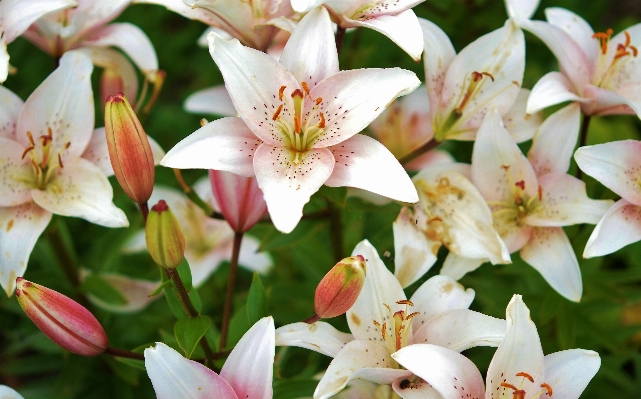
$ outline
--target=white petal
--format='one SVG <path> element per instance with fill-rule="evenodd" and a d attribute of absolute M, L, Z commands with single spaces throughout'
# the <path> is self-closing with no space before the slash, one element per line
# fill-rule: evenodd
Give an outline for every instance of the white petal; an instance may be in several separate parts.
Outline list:
<path fill-rule="evenodd" d="M 462 397 L 483 398 L 483 380 L 477 367 L 468 359 L 457 352 L 436 345 L 422 344 L 408 346 L 395 353 L 392 357 L 402 365 L 427 382 L 445 398 L 457 398 Z"/>
<path fill-rule="evenodd" d="M 497 347 L 504 339 L 507 328 L 506 321 L 467 309 L 450 309 L 430 319 L 417 330 L 413 338 L 413 344 L 420 344 L 427 343 L 440 346 L 459 352 L 477 346 L 488 346 Z"/>
<path fill-rule="evenodd" d="M 553 172 L 562 174 L 567 172 L 569 168 L 572 155 L 577 142 L 581 120 L 581 114 L 579 104 L 572 103 L 554 113 L 547 118 L 534 137 L 532 145 L 528 153 L 528 157 L 538 176 Z"/>
<path fill-rule="evenodd" d="M 513 393 L 511 389 L 499 386 L 505 381 L 528 392 L 538 392 L 544 375 L 543 352 L 536 327 L 531 319 L 529 310 L 524 304 L 520 295 L 514 295 L 507 308 L 506 315 L 508 330 L 505 338 L 496 351 L 490 364 L 487 375 L 486 397 L 489 398 L 498 392 L 508 397 Z M 517 377 L 516 373 L 526 372 L 534 379 L 534 383 L 523 377 Z"/>
<path fill-rule="evenodd" d="M 236 345 L 225 362 L 220 374 L 231 386 L 240 398 L 272 399 L 273 394 L 272 389 L 275 348 L 275 330 L 273 317 L 269 316 L 259 320 L 247 331 Z"/>
<path fill-rule="evenodd" d="M 578 44 L 589 60 L 594 61 L 596 60 L 600 48 L 597 41 L 591 36 L 595 33 L 588 23 L 580 16 L 566 9 L 558 7 L 550 7 L 545 9 L 546 18 L 549 23 L 563 30 Z"/>
<path fill-rule="evenodd" d="M 58 169 L 57 174 L 44 190 L 33 189 L 32 194 L 34 201 L 43 208 L 53 213 L 65 216 L 80 217 L 93 223 L 109 227 L 125 227 L 129 225 L 124 212 L 115 206 L 112 201 L 113 197 L 113 190 L 107 178 L 102 172 L 98 166 L 82 158 L 77 158 L 74 163 L 64 164 L 64 168 Z"/>
<path fill-rule="evenodd" d="M 13 207 L 0 207 L 0 284 L 4 289 L 8 296 L 13 295 L 16 277 L 24 275 L 30 255 L 38 239 L 50 221 L 52 214 L 31 202 Z"/>
<path fill-rule="evenodd" d="M 453 252 L 449 252 L 442 266 L 440 273 L 442 275 L 448 276 L 456 280 L 458 280 L 468 273 L 475 270 L 484 263 L 489 261 L 489 259 L 484 259 L 466 258 L 458 255 Z"/>
<path fill-rule="evenodd" d="M 567 299 L 577 302 L 582 298 L 582 282 L 580 268 L 570 241 L 561 227 L 538 227 L 533 229 L 530 241 L 520 250 L 521 258 L 536 269 L 555 290 Z"/>
<path fill-rule="evenodd" d="M 437 275 L 430 278 L 417 289 L 410 299 L 414 306 L 410 311 L 421 313 L 412 319 L 412 326 L 414 333 L 425 323 L 432 318 L 450 309 L 468 309 L 473 300 L 475 295 L 474 290 L 470 288 L 466 289 L 459 283 L 450 277 Z"/>
<path fill-rule="evenodd" d="M 505 0 L 506 7 L 509 17 L 514 19 L 518 21 L 525 19 L 530 19 L 538 7 L 540 0 Z"/>
<path fill-rule="evenodd" d="M 170 399 L 174 398 L 195 399 L 217 398 L 224 399 L 239 399 L 232 388 L 224 379 L 214 372 L 201 364 L 191 360 L 186 359 L 176 351 L 159 341 L 154 348 L 147 348 L 144 352 L 146 369 L 158 399 Z"/>
<path fill-rule="evenodd" d="M 549 384 L 553 388 L 555 396 L 565 399 L 578 399 L 584 389 L 600 368 L 601 360 L 598 353 L 590 350 L 576 349 L 571 349 L 550 354 L 544 357 L 545 373 L 545 382 Z"/>
<path fill-rule="evenodd" d="M 587 242 L 583 255 L 584 258 L 589 258 L 606 255 L 614 252 L 622 248 L 627 245 L 641 240 L 641 207 L 630 203 L 624 199 L 619 199 L 608 211 L 598 223 Z"/>
<path fill-rule="evenodd" d="M 367 270 L 364 286 L 356 302 L 346 314 L 348 324 L 354 337 L 359 340 L 370 340 L 374 342 L 382 340 L 380 331 L 373 327 L 372 320 L 382 324 L 390 315 L 399 310 L 403 310 L 405 306 L 397 305 L 397 301 L 407 299 L 399 283 L 394 276 L 386 267 L 380 258 L 376 250 L 368 241 L 364 240 L 359 243 L 352 252 L 352 256 L 361 255 L 365 258 Z M 389 306 L 391 310 L 386 309 L 385 305 Z"/>
<path fill-rule="evenodd" d="M 361 20 L 353 20 L 349 18 L 344 19 L 352 26 L 356 26 L 367 27 L 383 34 L 389 38 L 408 54 L 417 62 L 420 61 L 423 50 L 423 43 L 421 40 L 421 27 L 415 14 L 411 9 L 409 9 L 394 15 L 379 15 L 374 17 Z"/>
<path fill-rule="evenodd" d="M 430 106 L 433 114 L 440 101 L 440 96 L 447 69 L 454 58 L 456 53 L 452 44 L 448 37 L 442 29 L 430 21 L 420 18 L 418 19 L 423 33 L 423 43 L 426 56 L 424 57 L 425 83 L 428 93 Z"/>
<path fill-rule="evenodd" d="M 392 386 L 394 392 L 403 399 L 443 399 L 442 395 L 428 383 L 420 379 L 412 384 L 408 387 L 401 388 L 402 381 L 411 381 L 408 379 L 397 379 Z M 361 399 L 360 397 L 356 399 Z"/>
<path fill-rule="evenodd" d="M 434 149 L 424 153 L 411 161 L 405 164 L 404 163 L 404 168 L 409 171 L 417 171 L 434 165 L 446 163 L 454 163 L 455 161 L 454 157 L 448 152 L 443 150 L 438 149 Z"/>
<path fill-rule="evenodd" d="M 278 61 L 300 82 L 311 82 L 310 88 L 317 83 L 339 71 L 337 51 L 331 22 L 328 11 L 323 7 L 319 7 L 306 14 L 297 25 L 287 43 Z"/>
<path fill-rule="evenodd" d="M 101 299 L 88 293 L 88 298 L 92 303 L 101 308 L 114 313 L 130 313 L 137 312 L 145 308 L 151 302 L 160 297 L 159 295 L 153 296 L 149 295 L 156 290 L 161 283 L 158 281 L 150 281 L 133 278 L 125 275 L 114 273 L 100 273 L 99 276 L 119 292 L 125 300 L 126 304 L 115 304 L 106 302 Z M 83 269 L 83 278 L 92 274 L 88 269 Z"/>
<path fill-rule="evenodd" d="M 7 51 L 6 43 L 4 39 L 0 37 L 0 83 L 4 83 L 7 79 L 10 66 L 9 61 L 10 57 Z"/>
<path fill-rule="evenodd" d="M 304 13 L 309 11 L 317 7 L 322 4 L 323 4 L 324 0 L 291 0 L 292 7 L 296 12 L 300 13 Z"/>
<path fill-rule="evenodd" d="M 260 241 L 253 237 L 248 235 L 244 235 L 243 242 L 239 256 L 239 265 L 250 271 L 257 271 L 258 273 L 265 274 L 270 271 L 273 264 L 273 261 L 268 252 L 259 252 L 260 246 Z"/>
<path fill-rule="evenodd" d="M 71 15 L 71 31 L 76 32 L 79 37 L 84 33 L 91 31 L 117 17 L 131 2 L 131 0 L 113 0 L 106 3 L 101 0 L 82 0 L 78 2 L 78 6 Z"/>
<path fill-rule="evenodd" d="M 24 104 L 24 103 L 18 96 L 8 89 L 3 86 L 0 86 L 0 137 L 8 138 L 12 140 L 16 140 L 16 126 L 19 114 Z"/>
<path fill-rule="evenodd" d="M 185 100 L 184 107 L 185 110 L 192 113 L 205 113 L 232 117 L 238 115 L 225 86 L 221 85 L 197 91 L 192 94 Z"/>
<path fill-rule="evenodd" d="M 17 127 L 17 140 L 26 147 L 30 144 L 26 132 L 30 130 L 35 140 L 42 135 L 47 135 L 47 127 L 52 129 L 53 139 L 50 152 L 54 154 L 61 152 L 62 161 L 69 161 L 83 153 L 90 140 L 94 127 L 94 105 L 90 79 L 93 66 L 90 58 L 82 52 L 67 51 L 60 60 L 60 66 L 29 96 L 19 116 Z M 66 143 L 70 143 L 69 148 L 65 150 Z"/>
<path fill-rule="evenodd" d="M 387 148 L 374 139 L 364 135 L 358 134 L 341 143 L 328 148 L 333 154 L 335 161 L 333 172 L 325 184 L 331 187 L 340 187 L 345 186 L 359 188 L 400 201 L 412 203 L 418 202 L 418 196 L 411 180 L 401 165 Z"/>
<path fill-rule="evenodd" d="M 0 398 L 7 399 L 24 399 L 19 393 L 9 387 L 4 385 L 0 385 Z"/>
<path fill-rule="evenodd" d="M 331 174 L 334 166 L 334 159 L 331 152 L 327 149 L 322 148 L 309 150 L 304 153 L 299 153 L 283 147 L 273 147 L 267 144 L 261 144 L 256 151 L 254 158 L 254 168 L 259 187 L 263 192 L 271 219 L 277 229 L 285 233 L 291 232 L 301 219 L 303 207 L 314 193 L 325 183 Z"/>
<path fill-rule="evenodd" d="M 403 288 L 405 288 L 415 282 L 427 272 L 437 260 L 436 254 L 442 243 L 431 240 L 417 227 L 415 218 L 409 208 L 404 207 L 393 224 L 395 260 L 394 258 L 395 270 L 394 274 Z"/>
<path fill-rule="evenodd" d="M 2 15 L 1 26 L 0 30 L 4 31 L 3 39 L 8 43 L 12 42 L 15 38 L 21 35 L 33 23 L 44 15 L 66 8 L 76 6 L 77 2 L 74 0 L 34 0 L 30 1 L 18 0 L 3 0 L 0 9 L 0 15 Z"/>
<path fill-rule="evenodd" d="M 515 101 L 510 109 L 503 115 L 502 119 L 505 127 L 517 143 L 520 143 L 531 139 L 537 131 L 543 122 L 543 116 L 541 112 L 531 113 L 526 113 L 526 107 L 530 94 L 530 90 L 526 89 L 521 89 Z"/>
<path fill-rule="evenodd" d="M 335 357 L 342 348 L 349 342 L 353 341 L 354 337 L 350 334 L 341 332 L 326 322 L 319 321 L 312 324 L 301 322 L 286 325 L 276 329 L 276 346 L 295 346 L 304 348 L 318 352 L 331 357 Z"/>
<path fill-rule="evenodd" d="M 19 205 L 31 200 L 31 188 L 27 182 L 33 179 L 33 172 L 29 156 L 21 157 L 22 154 L 26 147 L 13 140 L 4 137 L 0 137 L 0 165 L 3 165 L 0 169 L 0 200 L 0 206 L 12 206 Z"/>
<path fill-rule="evenodd" d="M 568 101 L 590 102 L 591 101 L 576 94 L 571 81 L 563 74 L 559 72 L 549 72 L 540 79 L 535 84 L 528 99 L 526 111 L 531 114 L 538 112 L 548 107 Z"/>
<path fill-rule="evenodd" d="M 587 115 L 637 114 L 641 115 L 641 100 L 636 92 L 640 85 L 638 82 L 630 82 L 628 85 L 620 87 L 617 92 L 599 87 L 589 84 L 584 87 L 583 94 L 590 101 L 582 105 L 583 112 Z M 626 72 L 630 74 L 636 72 Z"/>
<path fill-rule="evenodd" d="M 175 145 L 159 163 L 164 166 L 181 169 L 189 169 L 193 168 L 223 170 L 245 176 L 253 176 L 254 172 L 253 162 L 256 150 L 262 142 L 252 132 L 240 118 L 229 117 L 212 121 Z"/>
<path fill-rule="evenodd" d="M 580 169 L 588 175 L 594 178 L 620 196 L 630 202 L 641 206 L 641 187 L 637 181 L 637 175 L 641 167 L 641 142 L 634 140 L 624 140 L 579 148 L 575 153 L 574 157 Z"/>

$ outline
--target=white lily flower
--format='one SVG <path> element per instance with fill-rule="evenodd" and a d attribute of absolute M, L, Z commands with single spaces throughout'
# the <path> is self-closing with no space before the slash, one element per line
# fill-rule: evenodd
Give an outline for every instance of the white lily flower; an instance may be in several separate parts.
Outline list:
<path fill-rule="evenodd" d="M 420 83 L 414 73 L 399 69 L 370 69 L 338 71 L 338 58 L 328 12 L 323 8 L 318 8 L 303 18 L 287 43 L 279 62 L 265 54 L 241 45 L 237 40 L 226 40 L 212 32 L 209 37 L 212 57 L 222 72 L 229 94 L 240 117 L 219 119 L 208 124 L 176 145 L 160 163 L 165 166 L 175 168 L 197 168 L 223 170 L 245 176 L 256 176 L 276 228 L 285 233 L 291 232 L 302 217 L 303 206 L 322 185 L 358 187 L 404 202 L 416 202 L 418 197 L 409 177 L 391 153 L 376 140 L 357 134 L 379 115 L 392 100 L 415 89 Z"/>
<path fill-rule="evenodd" d="M 546 397 L 569 399 L 577 399 L 598 370 L 601 362 L 598 353 L 589 350 L 573 349 L 558 352 L 544 356 L 539 336 L 536 327 L 530 318 L 530 313 L 520 295 L 514 295 L 506 310 L 507 332 L 503 341 L 499 346 L 489 366 L 485 387 L 480 373 L 474 364 L 468 359 L 456 352 L 431 345 L 419 345 L 401 350 L 393 355 L 394 359 L 423 380 L 415 384 L 394 385 L 395 392 L 404 398 L 432 397 L 419 395 L 424 390 L 433 389 L 444 398 L 455 398 L 462 397 L 493 399 L 535 399 Z M 440 362 L 433 361 L 436 356 Z"/>
<path fill-rule="evenodd" d="M 59 67 L 36 89 L 22 106 L 20 100 L 6 89 L 0 88 L 5 95 L 0 96 L 4 110 L 0 124 L 4 127 L 0 136 L 0 190 L 0 226 L 0 249 L 4 255 L 0 261 L 0 283 L 9 296 L 14 292 L 16 277 L 24 275 L 29 256 L 37 239 L 47 225 L 53 213 L 65 216 L 80 217 L 94 223 L 109 227 L 126 227 L 128 223 L 125 214 L 112 203 L 113 191 L 105 173 L 100 167 L 87 158 L 102 158 L 106 156 L 106 146 L 93 145 L 107 139 L 93 139 L 94 107 L 90 78 L 93 67 L 90 59 L 80 52 L 68 52 L 61 58 Z"/>
<path fill-rule="evenodd" d="M 24 399 L 20 394 L 11 388 L 5 385 L 0 385 L 0 398 L 5 399 Z"/>
<path fill-rule="evenodd" d="M 355 305 L 345 314 L 352 334 L 341 333 L 326 322 L 317 322 L 311 325 L 301 322 L 280 327 L 276 333 L 276 345 L 304 347 L 334 357 L 326 373 L 319 383 L 314 394 L 315 399 L 328 398 L 343 389 L 351 380 L 364 379 L 380 384 L 390 384 L 412 377 L 412 372 L 401 368 L 391 355 L 406 346 L 426 342 L 456 351 L 460 351 L 476 346 L 496 346 L 502 341 L 505 330 L 505 321 L 480 314 L 468 309 L 474 297 L 474 290 L 464 288 L 449 276 L 434 276 L 420 287 L 408 301 L 399 282 L 383 263 L 374 247 L 366 239 L 354 248 L 353 255 L 362 255 L 367 261 L 367 274 L 364 287 Z"/>
<path fill-rule="evenodd" d="M 506 244 L 510 253 L 520 250 L 521 258 L 535 268 L 558 293 L 571 300 L 579 301 L 582 294 L 582 283 L 579 265 L 569 240 L 561 227 L 581 223 L 597 223 L 610 206 L 612 201 L 588 199 L 583 181 L 566 173 L 570 163 L 570 157 L 577 139 L 580 120 L 580 111 L 577 104 L 571 104 L 549 117 L 541 127 L 526 158 L 503 126 L 498 111 L 489 112 L 479 130 L 472 155 L 472 180 L 490 206 L 493 213 L 494 226 Z"/>

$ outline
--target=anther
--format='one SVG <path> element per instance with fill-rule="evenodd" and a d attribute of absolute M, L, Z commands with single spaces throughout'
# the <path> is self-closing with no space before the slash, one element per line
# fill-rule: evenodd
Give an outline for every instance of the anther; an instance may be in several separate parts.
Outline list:
<path fill-rule="evenodd" d="M 638 56 L 638 50 L 635 46 L 631 45 L 629 45 L 628 47 L 631 51 L 632 49 L 633 56 L 636 57 Z"/>
<path fill-rule="evenodd" d="M 325 128 L 326 124 L 324 115 L 321 111 L 319 114 L 320 118 L 320 123 L 319 121 L 318 127 L 322 129 L 323 128 Z"/>
<path fill-rule="evenodd" d="M 534 380 L 533 377 L 527 373 L 525 372 L 520 372 L 515 375 L 518 377 L 524 377 L 531 381 L 533 384 Z"/>
<path fill-rule="evenodd" d="M 386 339 L 386 333 L 387 325 L 385 321 L 382 325 L 381 332 L 382 338 L 385 339 Z"/>
<path fill-rule="evenodd" d="M 284 90 L 286 89 L 286 86 L 281 86 L 279 90 L 279 101 L 282 101 L 283 97 Z"/>
<path fill-rule="evenodd" d="M 33 145 L 31 145 L 25 149 L 21 157 L 21 159 L 24 159 L 25 155 L 35 148 Z"/>
<path fill-rule="evenodd" d="M 63 163 L 61 159 L 61 156 L 62 155 L 58 154 L 58 162 L 61 169 L 65 167 L 64 166 Z"/>
<path fill-rule="evenodd" d="M 538 189 L 538 197 L 539 201 L 542 201 L 543 191 L 541 186 L 539 184 Z"/>
<path fill-rule="evenodd" d="M 630 32 L 624 31 L 624 34 L 626 38 L 625 45 L 623 46 L 627 47 L 630 46 L 631 41 L 631 37 L 629 33 Z"/>
<path fill-rule="evenodd" d="M 402 305 L 407 305 L 414 306 L 414 304 L 409 300 L 400 300 L 395 303 Z"/>
<path fill-rule="evenodd" d="M 547 390 L 547 394 L 551 397 L 553 395 L 553 391 L 552 387 L 548 384 L 547 383 L 543 383 L 542 382 L 541 387 L 546 389 Z"/>
<path fill-rule="evenodd" d="M 519 181 L 514 184 L 522 190 L 526 189 L 525 188 L 525 182 L 522 180 Z"/>
<path fill-rule="evenodd" d="M 306 82 L 302 82 L 301 85 L 302 86 L 305 93 L 306 94 L 310 97 L 311 100 L 310 92 L 308 86 Z"/>
<path fill-rule="evenodd" d="M 323 101 L 322 97 L 318 97 L 315 101 L 315 104 L 318 105 Z"/>
<path fill-rule="evenodd" d="M 272 117 L 272 120 L 274 120 L 278 119 L 279 115 L 283 108 L 283 104 L 280 104 L 278 108 L 275 112 Z"/>
<path fill-rule="evenodd" d="M 405 317 L 405 320 L 409 320 L 416 316 L 420 315 L 420 312 L 415 312 L 410 314 Z"/>
<path fill-rule="evenodd" d="M 30 143 L 31 146 L 34 147 L 35 147 L 35 143 L 32 135 L 30 131 L 27 131 L 26 134 Z"/>

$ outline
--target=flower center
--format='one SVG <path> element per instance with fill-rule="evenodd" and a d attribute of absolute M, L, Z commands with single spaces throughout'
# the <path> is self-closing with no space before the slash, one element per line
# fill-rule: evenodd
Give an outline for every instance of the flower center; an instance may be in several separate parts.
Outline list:
<path fill-rule="evenodd" d="M 414 306 L 412 302 L 408 300 L 400 300 L 395 303 L 406 306 L 405 310 L 400 310 L 393 313 L 389 305 L 383 304 L 388 310 L 390 315 L 382 324 L 375 320 L 373 320 L 374 326 L 379 330 L 387 348 L 391 354 L 408 345 L 409 331 L 411 331 L 412 318 L 418 315 L 418 312 L 410 313 L 408 311 L 410 306 Z M 389 320 L 390 325 L 387 324 Z"/>
<path fill-rule="evenodd" d="M 419 131 L 421 119 L 421 115 L 417 112 L 408 113 L 398 102 L 396 102 L 386 110 L 381 123 L 374 123 L 370 125 L 370 129 L 374 132 L 374 136 L 397 158 L 401 157 L 408 154 L 420 146 L 425 141 L 424 136 L 424 132 Z"/>
<path fill-rule="evenodd" d="M 520 372 L 515 375 L 522 378 L 518 388 L 510 383 L 503 382 L 499 385 L 502 387 L 507 388 L 512 390 L 512 399 L 525 399 L 527 393 L 525 390 L 521 389 L 526 379 L 533 383 L 534 383 L 533 377 L 527 373 L 523 372 Z M 553 389 L 550 385 L 546 383 L 542 383 L 539 387 L 543 388 L 532 396 L 527 399 L 536 399 L 540 398 L 544 394 L 551 397 L 553 393 Z M 505 390 L 503 392 L 502 398 L 505 398 L 509 391 Z"/>
<path fill-rule="evenodd" d="M 543 196 L 542 188 L 539 184 L 537 195 L 530 197 L 525 190 L 526 186 L 525 181 L 521 179 L 516 182 L 509 172 L 509 166 L 504 165 L 509 185 L 512 189 L 513 201 L 487 201 L 493 211 L 492 215 L 494 220 L 494 226 L 502 237 L 505 233 L 504 229 L 514 222 L 520 228 L 523 224 L 522 220 L 539 204 Z"/>
<path fill-rule="evenodd" d="M 591 37 L 599 41 L 600 50 L 598 56 L 596 69 L 592 83 L 596 86 L 611 90 L 617 89 L 617 81 L 616 77 L 627 63 L 632 59 L 637 57 L 638 53 L 638 48 L 631 44 L 631 35 L 626 31 L 624 31 L 625 38 L 625 42 L 616 44 L 616 52 L 610 61 L 608 58 L 608 48 L 613 30 L 609 29 L 605 32 L 596 32 Z"/>
<path fill-rule="evenodd" d="M 27 155 L 31 158 L 32 172 L 32 176 L 26 180 L 35 188 L 40 189 L 44 189 L 53 178 L 56 171 L 63 168 L 62 155 L 66 149 L 70 147 L 70 142 L 66 143 L 61 150 L 52 155 L 53 130 L 48 126 L 46 135 L 41 135 L 36 142 L 30 131 L 26 132 L 30 145 L 26 147 L 22 155 L 23 160 Z"/>
<path fill-rule="evenodd" d="M 416 185 L 422 207 L 428 218 L 425 224 L 424 233 L 430 240 L 442 243 L 450 250 L 453 240 L 449 232 L 449 225 L 442 219 L 453 212 L 451 205 L 452 201 L 464 199 L 465 191 L 456 186 L 451 184 L 449 178 L 445 177 L 441 177 L 435 186 L 431 185 L 423 180 L 419 180 Z M 435 254 L 438 250 L 438 246 L 432 250 Z"/>
<path fill-rule="evenodd" d="M 299 88 L 294 89 L 288 96 L 286 93 L 287 86 L 281 86 L 278 94 L 278 98 L 281 103 L 272 116 L 272 119 L 275 123 L 277 129 L 285 137 L 285 146 L 296 152 L 296 155 L 293 162 L 297 165 L 301 161 L 299 157 L 300 153 L 310 150 L 317 138 L 323 134 L 325 130 L 326 122 L 324 113 L 319 110 L 319 106 L 323 104 L 323 100 L 320 96 L 314 100 L 311 98 L 308 86 L 305 81 L 301 84 L 302 90 Z"/>

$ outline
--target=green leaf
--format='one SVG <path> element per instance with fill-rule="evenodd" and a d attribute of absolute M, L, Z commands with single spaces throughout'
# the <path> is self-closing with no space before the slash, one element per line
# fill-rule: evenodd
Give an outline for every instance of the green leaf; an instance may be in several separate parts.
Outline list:
<path fill-rule="evenodd" d="M 170 280 L 164 280 L 159 286 L 159 287 L 150 294 L 147 296 L 151 297 L 159 294 L 166 286 L 171 284 Z"/>
<path fill-rule="evenodd" d="M 252 325 L 262 318 L 269 315 L 269 306 L 266 292 L 258 273 L 254 272 L 251 285 L 249 291 L 247 302 L 247 312 L 249 324 Z"/>
<path fill-rule="evenodd" d="M 82 282 L 82 287 L 84 291 L 109 304 L 116 305 L 124 305 L 128 302 L 118 290 L 97 274 L 91 274 Z"/>
<path fill-rule="evenodd" d="M 174 326 L 174 332 L 179 345 L 184 352 L 186 357 L 190 358 L 196 346 L 200 340 L 205 334 L 210 325 L 211 321 L 209 317 L 201 315 L 197 317 L 179 319 Z"/>
<path fill-rule="evenodd" d="M 168 278 L 164 270 L 161 268 L 161 278 L 163 282 L 164 287 L 163 288 L 165 295 L 165 297 L 173 314 L 179 319 L 187 317 L 187 314 L 180 299 L 176 289 Z"/>
<path fill-rule="evenodd" d="M 347 194 L 347 187 L 329 187 L 324 185 L 319 189 L 318 193 L 333 203 L 343 208 L 346 202 Z"/>
<path fill-rule="evenodd" d="M 185 257 L 181 263 L 176 269 L 180 277 L 187 292 L 190 292 L 192 288 L 192 276 L 191 272 L 190 267 Z"/>
<path fill-rule="evenodd" d="M 273 399 L 293 399 L 312 396 L 315 389 L 318 384 L 318 380 L 308 379 L 302 379 L 298 380 L 278 380 L 273 382 Z"/>
<path fill-rule="evenodd" d="M 196 289 L 192 289 L 189 293 L 188 295 L 194 307 L 199 313 L 202 312 L 202 302 L 199 294 L 197 290 Z"/>
<path fill-rule="evenodd" d="M 227 348 L 233 348 L 245 333 L 249 330 L 250 326 L 249 319 L 247 313 L 246 305 L 244 305 L 236 311 L 233 315 L 230 321 L 229 328 L 228 336 L 227 340 L 226 347 Z M 226 348 L 220 348 L 219 348 L 220 351 Z"/>

